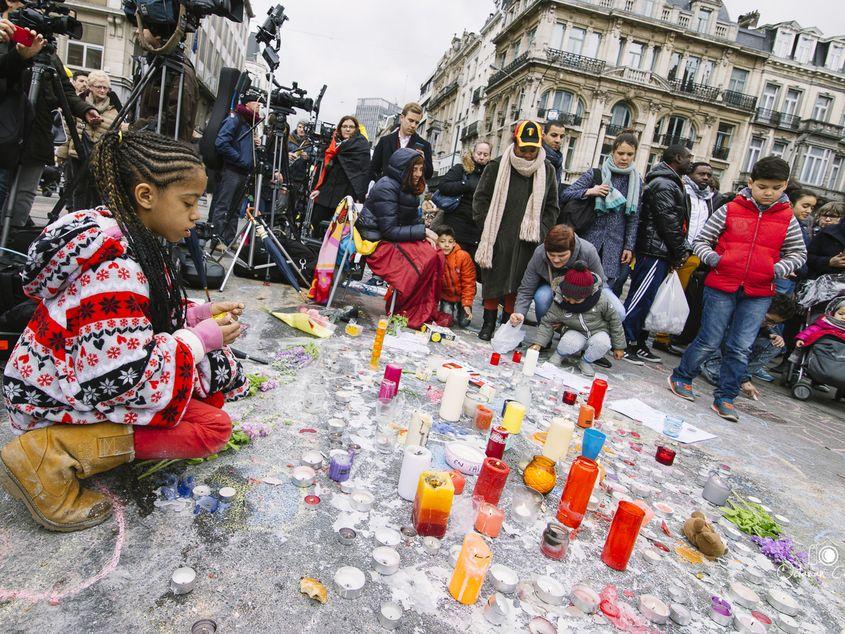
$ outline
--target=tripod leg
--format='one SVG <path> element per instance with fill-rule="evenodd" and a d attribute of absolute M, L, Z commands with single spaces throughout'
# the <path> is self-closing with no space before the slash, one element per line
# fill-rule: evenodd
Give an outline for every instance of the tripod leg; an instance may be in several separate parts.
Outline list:
<path fill-rule="evenodd" d="M 304 276 L 295 263 L 287 251 L 275 235 L 267 228 L 266 223 L 259 219 L 258 221 L 262 224 L 267 231 L 268 235 L 287 260 L 298 275 L 305 285 L 309 285 L 310 283 Z"/>
<path fill-rule="evenodd" d="M 326 304 L 326 308 L 331 308 L 332 302 L 338 285 L 343 275 L 344 269 L 348 256 L 348 251 L 344 250 L 340 264 L 337 268 L 335 278 L 333 281 L 332 288 Z"/>
<path fill-rule="evenodd" d="M 244 228 L 242 235 L 241 234 L 239 244 L 234 254 L 232 262 L 229 267 L 219 289 L 222 293 L 235 267 L 239 260 L 239 256 L 244 246 L 252 231 L 252 223 L 247 223 Z"/>
<path fill-rule="evenodd" d="M 167 69 L 166 65 L 162 64 L 161 69 L 161 77 L 159 101 L 159 105 L 156 129 L 157 134 L 161 134 L 162 124 L 163 119 L 162 114 L 164 111 L 165 94 Z"/>

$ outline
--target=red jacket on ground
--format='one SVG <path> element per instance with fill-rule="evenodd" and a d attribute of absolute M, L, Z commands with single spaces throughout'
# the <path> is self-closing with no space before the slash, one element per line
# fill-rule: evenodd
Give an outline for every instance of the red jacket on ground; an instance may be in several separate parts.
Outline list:
<path fill-rule="evenodd" d="M 823 315 L 812 324 L 795 336 L 796 340 L 803 342 L 805 346 L 810 346 L 823 336 L 833 336 L 845 341 L 845 329 L 830 322 L 827 317 Z"/>
<path fill-rule="evenodd" d="M 450 302 L 460 302 L 462 306 L 471 307 L 476 294 L 476 271 L 475 266 L 470 255 L 456 244 L 451 253 L 446 256 L 446 265 L 443 273 L 442 300 Z"/>

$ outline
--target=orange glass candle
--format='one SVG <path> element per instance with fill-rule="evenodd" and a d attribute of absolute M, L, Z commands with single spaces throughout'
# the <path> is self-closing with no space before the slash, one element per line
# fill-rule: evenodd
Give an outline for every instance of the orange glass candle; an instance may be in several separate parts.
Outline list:
<path fill-rule="evenodd" d="M 461 603 L 467 605 L 474 604 L 477 600 L 487 572 L 492 562 L 492 553 L 483 538 L 478 533 L 468 533 L 464 539 L 461 550 L 448 587 L 451 596 Z"/>
<path fill-rule="evenodd" d="M 580 428 L 588 428 L 592 427 L 595 416 L 595 410 L 590 404 L 582 404 L 580 407 L 578 421 L 577 423 Z"/>
<path fill-rule="evenodd" d="M 430 471 L 424 471 L 420 476 L 413 506 L 412 519 L 417 534 L 421 536 L 431 536 L 442 539 L 445 535 L 454 495 L 454 488 L 452 480 L 448 472 Z"/>
<path fill-rule="evenodd" d="M 633 503 L 625 501 L 620 501 L 612 522 L 601 557 L 604 563 L 615 570 L 622 571 L 626 570 L 628 562 L 633 550 L 642 524 L 645 516 L 645 511 L 639 506 Z"/>
<path fill-rule="evenodd" d="M 482 431 L 488 430 L 493 420 L 493 411 L 489 408 L 483 405 L 477 405 L 474 420 L 475 428 Z"/>
<path fill-rule="evenodd" d="M 578 456 L 572 464 L 562 494 L 557 515 L 557 520 L 570 528 L 578 528 L 583 518 L 599 472 L 598 466 L 596 462 L 583 456 Z"/>
<path fill-rule="evenodd" d="M 534 457 L 525 469 L 523 475 L 524 483 L 530 488 L 544 495 L 548 493 L 554 488 L 556 481 L 555 463 L 550 459 L 539 455 Z"/>
<path fill-rule="evenodd" d="M 466 481 L 464 475 L 457 470 L 451 470 L 449 474 L 454 486 L 454 495 L 461 495 L 464 489 Z"/>
<path fill-rule="evenodd" d="M 497 537 L 500 532 L 504 519 L 504 511 L 492 504 L 482 503 L 478 506 L 478 510 L 474 526 L 475 530 L 492 538 Z"/>
<path fill-rule="evenodd" d="M 370 362 L 370 369 L 378 369 L 379 365 L 379 361 L 388 324 L 388 319 L 380 319 L 377 324 L 377 328 L 372 350 Z"/>

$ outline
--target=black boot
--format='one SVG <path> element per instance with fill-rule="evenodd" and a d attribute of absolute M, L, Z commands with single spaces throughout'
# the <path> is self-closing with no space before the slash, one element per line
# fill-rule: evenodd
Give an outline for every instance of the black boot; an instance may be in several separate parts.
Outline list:
<path fill-rule="evenodd" d="M 494 309 L 484 309 L 483 318 L 483 323 L 478 335 L 479 339 L 486 341 L 491 340 L 496 326 L 496 320 L 498 313 L 498 311 Z"/>

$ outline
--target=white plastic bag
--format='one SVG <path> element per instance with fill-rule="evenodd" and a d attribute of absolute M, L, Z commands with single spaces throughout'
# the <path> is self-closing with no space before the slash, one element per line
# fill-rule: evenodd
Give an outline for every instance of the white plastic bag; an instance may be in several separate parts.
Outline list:
<path fill-rule="evenodd" d="M 661 284 L 644 324 L 645 329 L 654 333 L 666 333 L 672 335 L 680 334 L 683 330 L 689 314 L 689 307 L 677 272 L 672 270 Z"/>
<path fill-rule="evenodd" d="M 500 326 L 491 340 L 491 344 L 495 352 L 502 354 L 507 354 L 516 348 L 523 340 L 525 336 L 525 330 L 520 326 L 514 327 L 509 322 Z"/>

